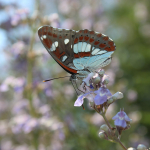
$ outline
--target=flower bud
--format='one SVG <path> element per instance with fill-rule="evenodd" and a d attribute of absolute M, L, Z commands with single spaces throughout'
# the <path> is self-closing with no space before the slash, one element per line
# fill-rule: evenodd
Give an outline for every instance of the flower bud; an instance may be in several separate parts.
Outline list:
<path fill-rule="evenodd" d="M 105 72 L 103 71 L 105 70 L 101 70 L 98 72 L 100 76 L 103 76 Z"/>
<path fill-rule="evenodd" d="M 95 105 L 94 101 L 90 101 L 89 103 L 90 107 L 94 108 Z"/>
<path fill-rule="evenodd" d="M 137 150 L 135 148 L 131 147 L 126 150 Z"/>
<path fill-rule="evenodd" d="M 109 130 L 108 126 L 105 124 L 103 124 L 100 128 L 100 130 L 102 130 L 106 132 L 110 131 Z"/>
<path fill-rule="evenodd" d="M 94 78 L 93 76 L 93 80 L 92 80 L 94 84 L 98 84 L 101 80 L 102 79 L 98 76 Z"/>
<path fill-rule="evenodd" d="M 146 150 L 147 149 L 145 145 L 141 144 L 139 144 L 137 148 L 137 150 Z"/>
<path fill-rule="evenodd" d="M 83 79 L 83 83 L 84 81 L 86 85 L 89 86 L 90 86 L 90 80 L 94 75 L 94 73 L 92 71 L 90 74 L 89 73 L 87 77 Z"/>
<path fill-rule="evenodd" d="M 113 100 L 122 99 L 123 97 L 123 93 L 119 92 L 116 93 L 112 96 Z"/>
<path fill-rule="evenodd" d="M 113 101 L 113 97 L 110 97 L 107 102 L 108 105 L 112 103 L 113 103 L 114 99 Z"/>
<path fill-rule="evenodd" d="M 109 83 L 109 79 L 105 79 L 103 82 L 104 86 L 105 85 Z"/>
<path fill-rule="evenodd" d="M 99 132 L 99 137 L 102 139 L 104 139 L 108 140 L 107 134 L 103 131 L 101 132 Z"/>

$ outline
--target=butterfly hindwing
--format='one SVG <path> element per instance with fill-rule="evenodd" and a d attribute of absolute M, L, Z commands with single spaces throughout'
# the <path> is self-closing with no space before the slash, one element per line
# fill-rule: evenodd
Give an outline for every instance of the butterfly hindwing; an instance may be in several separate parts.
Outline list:
<path fill-rule="evenodd" d="M 90 68 L 90 70 L 96 70 L 107 65 L 109 62 L 110 64 L 110 57 L 114 50 L 115 50 L 115 46 L 111 39 L 103 34 L 94 32 L 95 31 L 90 31 L 86 29 L 85 30 L 81 30 L 77 32 L 74 42 L 74 48 L 73 50 L 75 54 L 74 64 L 78 69 L 79 70 L 81 70 L 85 68 Z M 109 47 L 109 51 L 107 50 Z"/>

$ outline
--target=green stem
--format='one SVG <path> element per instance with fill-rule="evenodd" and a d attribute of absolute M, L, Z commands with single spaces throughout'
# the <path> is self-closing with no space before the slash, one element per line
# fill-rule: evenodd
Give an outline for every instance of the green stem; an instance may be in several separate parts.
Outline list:
<path fill-rule="evenodd" d="M 124 150 L 128 150 L 127 149 L 117 137 L 117 140 L 116 140 Z"/>
<path fill-rule="evenodd" d="M 112 129 L 105 115 L 106 114 L 102 114 L 103 118 L 105 121 L 110 130 L 111 132 L 112 130 Z"/>
<path fill-rule="evenodd" d="M 29 101 L 30 112 L 31 116 L 35 117 L 37 116 L 36 113 L 35 109 L 33 105 L 33 95 L 32 97 L 33 89 L 33 70 L 35 59 L 33 51 L 33 47 L 35 42 L 36 31 L 37 33 L 36 29 L 36 25 L 37 26 L 35 22 L 33 20 L 31 23 L 31 29 L 32 33 L 30 41 L 30 43 L 27 56 L 27 98 Z M 39 135 L 38 131 L 34 131 L 36 132 L 32 131 L 35 133 L 33 133 L 33 137 L 32 142 L 35 149 L 36 150 L 40 149 L 38 148 L 39 146 Z M 38 1 L 36 4 L 38 5 L 35 7 L 39 8 L 39 0 Z"/>
<path fill-rule="evenodd" d="M 105 115 L 105 113 L 102 114 L 102 115 L 106 123 L 109 128 L 112 135 L 115 133 L 112 133 L 112 129 Z M 119 144 L 120 144 L 120 145 L 124 150 L 128 150 L 127 149 L 118 138 L 119 137 L 115 137 L 115 141 Z"/>
<path fill-rule="evenodd" d="M 35 32 L 33 29 L 32 33 L 33 31 L 32 35 L 29 48 L 28 52 L 28 56 L 27 61 L 28 62 L 27 67 L 28 65 L 27 72 L 27 86 L 28 84 L 27 89 L 27 97 L 29 101 L 30 111 L 32 116 L 35 116 L 35 112 L 34 107 L 32 101 L 32 89 L 33 75 L 32 73 L 34 60 L 32 60 L 32 58 L 30 56 L 33 50 L 33 46 L 35 41 Z"/>
<path fill-rule="evenodd" d="M 36 133 L 36 130 L 34 134 L 33 132 L 33 142 L 35 150 L 38 150 L 39 148 L 38 149 L 39 145 L 39 135 L 38 130 Z"/>

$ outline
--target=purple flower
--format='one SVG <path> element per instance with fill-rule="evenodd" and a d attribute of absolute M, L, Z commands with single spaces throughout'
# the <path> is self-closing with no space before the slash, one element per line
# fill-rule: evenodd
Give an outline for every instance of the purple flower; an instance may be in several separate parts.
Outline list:
<path fill-rule="evenodd" d="M 96 91 L 93 93 L 97 94 L 94 99 L 95 105 L 100 105 L 105 103 L 110 96 L 112 96 L 111 92 L 106 88 L 104 87 L 100 87 L 102 88 L 98 88 L 100 89 Z"/>
<path fill-rule="evenodd" d="M 111 119 L 115 120 L 114 123 L 117 127 L 120 127 L 124 129 L 127 127 L 127 122 L 130 122 L 131 120 L 123 110 L 119 110 L 121 111 L 119 112 Z"/>
<path fill-rule="evenodd" d="M 82 95 L 78 96 L 77 100 L 75 101 L 74 106 L 80 107 L 83 103 L 84 102 L 84 98 L 85 98 L 92 92 L 87 92 L 89 93 L 86 93 Z"/>
<path fill-rule="evenodd" d="M 18 9 L 18 11 L 17 9 L 15 13 L 11 18 L 11 24 L 14 26 L 18 25 L 21 20 L 26 19 L 27 15 L 29 14 L 29 10 L 27 9 Z"/>
<path fill-rule="evenodd" d="M 87 77 L 83 79 L 83 82 L 87 85 L 85 86 L 90 86 L 90 82 L 91 78 L 95 75 L 94 74 L 92 71 L 90 74 L 89 73 Z"/>
<path fill-rule="evenodd" d="M 94 97 L 93 98 L 94 103 L 95 101 L 95 105 L 100 105 L 106 102 L 109 97 L 112 96 L 112 95 L 108 89 L 103 87 L 99 88 L 99 90 L 92 92 L 94 91 L 89 92 L 79 96 L 76 101 L 75 100 L 74 106 L 81 106 L 83 104 L 84 100 L 84 98 L 86 98 L 90 96 Z"/>
<path fill-rule="evenodd" d="M 29 133 L 34 130 L 38 129 L 40 125 L 38 119 L 35 118 L 31 118 L 31 119 L 27 121 L 23 128 L 23 129 L 25 133 Z"/>

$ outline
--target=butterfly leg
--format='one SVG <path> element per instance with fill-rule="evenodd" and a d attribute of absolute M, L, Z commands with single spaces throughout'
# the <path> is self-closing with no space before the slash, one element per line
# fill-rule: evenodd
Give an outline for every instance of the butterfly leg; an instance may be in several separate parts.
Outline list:
<path fill-rule="evenodd" d="M 77 95 L 79 95 L 73 83 L 73 81 L 70 77 L 70 80 L 75 90 Z"/>
<path fill-rule="evenodd" d="M 76 89 L 77 88 L 78 90 L 84 93 L 84 92 L 79 89 L 78 88 L 75 80 L 76 88 L 75 88 L 74 84 L 73 83 L 74 79 L 73 81 L 72 75 L 70 79 L 70 80 L 75 90 L 77 95 L 79 95 Z M 82 103 L 82 107 L 85 111 L 84 105 Z"/>

